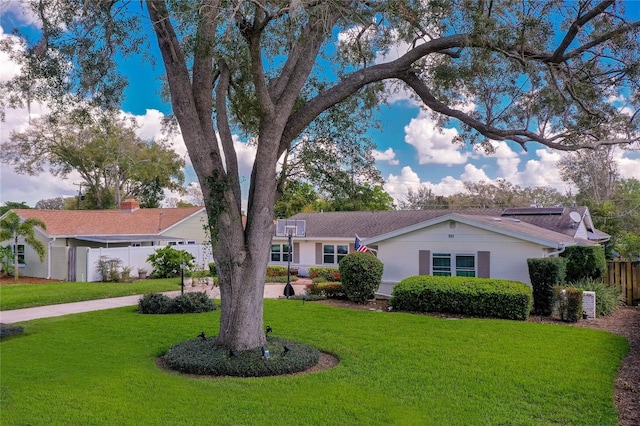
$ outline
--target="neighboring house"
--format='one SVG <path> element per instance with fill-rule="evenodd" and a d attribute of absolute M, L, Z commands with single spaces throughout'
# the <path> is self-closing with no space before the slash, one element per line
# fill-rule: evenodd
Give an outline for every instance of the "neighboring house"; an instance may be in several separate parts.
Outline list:
<path fill-rule="evenodd" d="M 39 258 L 30 246 L 19 243 L 17 248 L 22 263 L 20 275 L 74 281 L 83 281 L 91 277 L 92 261 L 86 254 L 92 248 L 146 248 L 148 252 L 152 247 L 170 245 L 200 245 L 205 243 L 207 238 L 204 229 L 207 219 L 204 207 L 165 208 L 142 209 L 136 200 L 127 200 L 121 203 L 120 210 L 53 210 L 17 209 L 11 210 L 23 219 L 36 218 L 46 223 L 46 230 L 36 227 L 36 236 L 47 246 L 47 253 L 44 262 L 40 262 Z"/>
<path fill-rule="evenodd" d="M 560 208 L 533 208 L 489 210 L 480 209 L 309 213 L 300 213 L 287 220 L 305 220 L 305 236 L 293 236 L 292 264 L 302 269 L 312 266 L 337 266 L 340 259 L 354 250 L 355 236 L 359 236 L 363 244 L 374 250 L 384 265 L 383 281 L 396 282 L 413 275 L 456 275 L 499 278 L 515 280 L 530 284 L 526 259 L 557 256 L 569 245 L 597 245 L 609 239 L 609 235 L 595 229 L 587 207 Z M 272 245 L 271 264 L 287 264 L 287 237 L 275 236 Z"/>

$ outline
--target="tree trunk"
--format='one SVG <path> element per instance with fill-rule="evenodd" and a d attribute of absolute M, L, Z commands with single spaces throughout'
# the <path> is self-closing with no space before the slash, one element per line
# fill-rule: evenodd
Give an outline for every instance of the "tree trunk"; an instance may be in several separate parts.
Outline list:
<path fill-rule="evenodd" d="M 272 214 L 267 210 L 255 216 L 252 221 L 247 222 L 247 229 L 238 228 L 236 220 L 229 220 L 236 215 L 223 212 L 220 216 L 217 227 L 219 236 L 218 242 L 214 246 L 214 252 L 218 273 L 221 296 L 221 308 L 220 331 L 217 342 L 231 349 L 245 350 L 263 346 L 266 342 L 263 319 L 263 306 L 265 275 L 270 253 L 269 248 L 273 231 Z"/>
<path fill-rule="evenodd" d="M 14 280 L 17 282 L 19 279 L 19 270 L 18 249 L 18 236 L 16 235 L 14 239 Z"/>

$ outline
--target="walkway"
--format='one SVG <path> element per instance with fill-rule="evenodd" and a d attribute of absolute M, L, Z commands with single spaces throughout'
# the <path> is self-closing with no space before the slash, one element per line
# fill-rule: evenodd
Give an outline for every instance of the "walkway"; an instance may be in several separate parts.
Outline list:
<path fill-rule="evenodd" d="M 61 316 L 71 314 L 129 306 L 136 306 L 142 295 L 133 295 L 121 297 L 60 304 L 39 307 L 2 311 L 0 311 L 0 323 L 13 323 L 42 318 Z M 264 298 L 276 298 L 283 297 L 285 284 L 267 284 L 265 287 Z M 185 287 L 185 291 L 206 291 L 212 299 L 220 299 L 219 288 Z M 300 284 L 295 283 L 293 287 L 296 295 L 304 294 L 306 283 Z M 171 297 L 179 295 L 181 291 L 163 293 Z"/>

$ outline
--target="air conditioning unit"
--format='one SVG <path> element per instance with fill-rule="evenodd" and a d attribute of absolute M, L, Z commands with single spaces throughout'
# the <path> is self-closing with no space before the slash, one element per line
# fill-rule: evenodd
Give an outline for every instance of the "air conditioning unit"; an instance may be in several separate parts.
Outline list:
<path fill-rule="evenodd" d="M 583 291 L 583 310 L 585 319 L 594 319 L 596 316 L 596 293 L 593 291 Z"/>

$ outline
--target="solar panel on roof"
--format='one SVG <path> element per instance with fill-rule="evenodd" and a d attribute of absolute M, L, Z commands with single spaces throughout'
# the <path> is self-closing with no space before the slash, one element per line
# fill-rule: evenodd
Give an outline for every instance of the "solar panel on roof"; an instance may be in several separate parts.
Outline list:
<path fill-rule="evenodd" d="M 502 216 L 519 215 L 561 215 L 565 209 L 562 207 L 553 207 L 551 208 L 508 208 L 503 211 Z"/>

